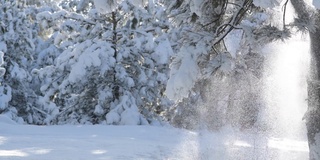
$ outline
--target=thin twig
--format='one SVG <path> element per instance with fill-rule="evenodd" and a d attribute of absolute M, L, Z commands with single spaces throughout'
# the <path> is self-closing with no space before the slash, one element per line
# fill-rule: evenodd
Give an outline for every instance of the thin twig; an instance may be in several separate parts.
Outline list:
<path fill-rule="evenodd" d="M 290 0 L 286 0 L 286 1 L 283 6 L 283 28 L 284 30 L 286 25 L 285 22 L 285 18 L 287 5 L 289 1 Z"/>

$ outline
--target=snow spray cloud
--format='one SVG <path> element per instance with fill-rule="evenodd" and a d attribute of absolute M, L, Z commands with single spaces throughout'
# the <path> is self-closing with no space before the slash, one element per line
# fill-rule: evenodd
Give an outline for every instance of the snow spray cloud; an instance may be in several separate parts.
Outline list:
<path fill-rule="evenodd" d="M 269 56 L 270 58 L 266 65 L 265 78 L 265 91 L 266 109 L 269 126 L 272 131 L 279 136 L 288 137 L 295 137 L 302 134 L 305 134 L 305 125 L 302 119 L 307 107 L 307 87 L 308 65 L 309 56 L 308 53 L 309 44 L 307 40 L 302 41 L 298 39 L 301 36 L 297 36 L 292 39 L 287 41 L 283 44 L 272 44 L 272 49 L 270 50 L 266 49 L 265 51 L 272 52 Z"/>

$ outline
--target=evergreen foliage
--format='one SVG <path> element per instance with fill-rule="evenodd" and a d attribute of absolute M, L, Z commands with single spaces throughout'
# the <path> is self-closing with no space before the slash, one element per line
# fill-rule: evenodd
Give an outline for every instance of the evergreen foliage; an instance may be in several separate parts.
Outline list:
<path fill-rule="evenodd" d="M 168 110 L 170 103 L 169 101 L 163 94 L 166 83 L 168 71 L 167 63 L 173 51 L 167 35 L 169 24 L 165 18 L 157 15 L 162 14 L 160 10 L 152 10 L 156 5 L 150 3 L 146 6 L 137 6 L 127 1 L 120 2 L 115 9 L 110 12 L 102 12 L 95 8 L 93 4 L 89 5 L 90 1 L 84 1 L 77 4 L 63 1 L 63 9 L 53 12 L 46 11 L 38 14 L 37 17 L 38 21 L 44 21 L 49 25 L 50 21 L 61 22 L 57 25 L 49 26 L 53 31 L 52 36 L 54 44 L 58 49 L 63 51 L 55 60 L 54 65 L 47 66 L 39 70 L 34 70 L 42 81 L 40 90 L 43 95 L 43 101 L 54 104 L 59 110 L 58 114 L 55 111 L 51 123 L 96 124 L 100 123 L 109 124 L 146 124 L 163 121 L 165 117 L 159 116 Z M 81 4 L 88 7 L 73 7 Z"/>
<path fill-rule="evenodd" d="M 34 12 L 33 8 L 26 8 L 24 1 L 12 0 L 2 0 L 0 8 L 1 21 L 0 28 L 0 47 L 4 62 L 3 66 L 6 72 L 2 72 L 1 85 L 2 104 L 0 112 L 6 114 L 13 119 L 20 122 L 24 119 L 29 123 L 39 123 L 39 122 L 43 116 L 37 105 L 37 96 L 32 85 L 33 79 L 29 71 L 35 64 L 33 63 L 37 44 L 37 26 L 33 20 Z"/>

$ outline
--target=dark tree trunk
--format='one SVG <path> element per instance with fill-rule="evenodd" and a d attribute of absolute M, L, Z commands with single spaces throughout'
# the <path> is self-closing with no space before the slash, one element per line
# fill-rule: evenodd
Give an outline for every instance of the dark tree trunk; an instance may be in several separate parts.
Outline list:
<path fill-rule="evenodd" d="M 306 117 L 306 121 L 308 138 L 310 154 L 310 160 L 320 160 L 320 73 L 320 29 L 316 28 L 314 31 L 310 31 L 311 48 L 311 52 L 310 75 L 308 85 L 308 110 L 305 117 Z M 317 141 L 318 138 L 318 143 Z"/>
<path fill-rule="evenodd" d="M 310 48 L 311 53 L 310 74 L 308 81 L 308 108 L 307 112 L 305 116 L 306 123 L 309 148 L 309 160 L 320 160 L 320 17 L 319 10 L 313 11 L 315 10 L 307 6 L 304 0 L 291 0 L 293 6 L 297 14 L 299 19 L 305 20 L 310 22 L 313 21 L 314 23 L 312 28 L 308 28 L 309 30 L 311 44 Z"/>

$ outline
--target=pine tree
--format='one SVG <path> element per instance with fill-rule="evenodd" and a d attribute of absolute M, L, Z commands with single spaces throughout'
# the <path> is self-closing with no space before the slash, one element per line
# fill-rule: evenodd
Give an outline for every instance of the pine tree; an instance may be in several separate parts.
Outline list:
<path fill-rule="evenodd" d="M 52 13 L 48 11 L 38 14 L 38 21 L 56 21 L 60 22 L 55 32 L 53 33 L 54 43 L 59 49 L 64 51 L 55 59 L 53 66 L 48 66 L 36 71 L 42 81 L 41 91 L 46 102 L 52 102 L 60 109 L 51 123 L 91 123 L 95 124 L 99 123 L 114 124 L 148 124 L 162 119 L 160 115 L 166 112 L 167 108 L 170 104 L 169 100 L 164 97 L 163 93 L 166 83 L 168 70 L 167 63 L 172 52 L 166 31 L 169 29 L 167 20 L 161 15 L 164 10 L 155 10 L 156 4 L 151 3 L 147 4 L 141 3 L 135 5 L 129 2 L 125 1 L 116 4 L 110 8 L 93 8 L 98 5 L 85 5 L 91 1 L 83 1 L 81 9 L 74 10 L 74 6 L 78 6 L 77 2 L 69 1 L 63 1 L 61 5 L 63 9 Z M 154 21 L 154 15 L 157 15 L 157 21 Z"/>
<path fill-rule="evenodd" d="M 253 95 L 259 93 L 259 87 L 252 90 L 250 86 L 258 86 L 261 82 L 261 75 L 257 74 L 262 70 L 261 65 L 252 65 L 258 61 L 263 62 L 263 56 L 259 55 L 259 49 L 266 43 L 286 37 L 285 31 L 273 26 L 268 26 L 271 13 L 262 8 L 253 5 L 253 1 L 249 0 L 233 1 L 204 1 L 163 1 L 168 8 L 168 14 L 172 16 L 174 25 L 181 30 L 182 37 L 177 46 L 178 50 L 174 56 L 173 60 L 170 66 L 171 70 L 166 92 L 168 97 L 177 101 L 182 101 L 185 106 L 195 106 L 190 104 L 198 104 L 198 109 L 191 109 L 191 111 L 205 118 L 196 121 L 208 121 L 206 122 L 198 122 L 207 124 L 211 128 L 218 129 L 220 126 L 228 123 L 240 127 L 244 127 L 250 124 L 252 126 L 257 116 L 257 105 L 251 105 L 243 99 L 235 94 L 246 95 Z M 281 35 L 276 38 L 265 38 L 258 34 L 265 34 L 272 33 L 275 31 Z M 248 111 L 253 114 L 247 117 L 245 113 L 237 119 L 233 114 Z M 254 103 L 261 103 L 262 99 L 258 96 L 254 96 Z M 177 108 L 182 113 L 184 105 Z M 192 96 L 198 100 L 190 100 Z M 254 80 L 248 82 L 248 78 Z M 230 117 L 235 117 L 232 121 Z M 188 112 L 190 109 L 184 109 Z"/>
<path fill-rule="evenodd" d="M 2 0 L 0 8 L 1 21 L 0 28 L 0 44 L 2 53 L 4 53 L 4 62 L 3 66 L 6 71 L 2 78 L 1 94 L 3 95 L 3 100 L 0 112 L 6 114 L 13 119 L 21 123 L 25 122 L 30 123 L 39 123 L 40 119 L 44 116 L 43 111 L 37 107 L 37 97 L 32 88 L 33 79 L 29 72 L 34 67 L 33 64 L 37 42 L 37 25 L 33 22 L 34 10 L 32 7 L 27 7 L 24 1 L 16 0 Z"/>

